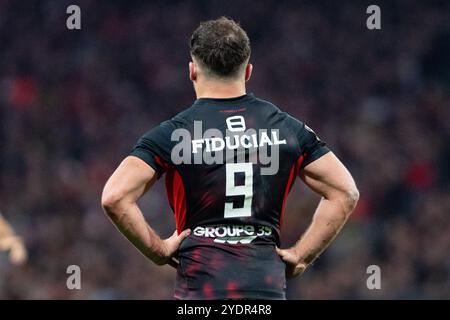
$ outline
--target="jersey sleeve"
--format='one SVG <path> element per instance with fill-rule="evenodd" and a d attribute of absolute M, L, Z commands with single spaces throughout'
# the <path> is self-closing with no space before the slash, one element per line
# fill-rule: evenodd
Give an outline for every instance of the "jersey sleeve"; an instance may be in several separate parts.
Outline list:
<path fill-rule="evenodd" d="M 298 139 L 301 155 L 304 156 L 301 168 L 303 168 L 312 162 L 318 159 L 330 151 L 325 142 L 324 142 L 318 137 L 314 131 L 305 124 L 303 124 L 298 135 Z"/>
<path fill-rule="evenodd" d="M 144 134 L 138 141 L 131 152 L 130 155 L 138 157 L 145 162 L 155 170 L 159 178 L 166 172 L 171 163 L 170 157 L 172 145 L 171 142 L 171 137 L 174 127 L 170 121 L 166 121 Z"/>
<path fill-rule="evenodd" d="M 298 147 L 297 151 L 295 152 L 295 156 L 298 157 L 302 156 L 303 160 L 300 169 L 302 169 L 306 166 L 312 162 L 316 160 L 330 151 L 325 142 L 322 141 L 311 128 L 301 121 L 290 115 L 286 114 L 287 118 L 285 124 L 293 131 L 291 131 L 295 136 L 297 141 Z"/>

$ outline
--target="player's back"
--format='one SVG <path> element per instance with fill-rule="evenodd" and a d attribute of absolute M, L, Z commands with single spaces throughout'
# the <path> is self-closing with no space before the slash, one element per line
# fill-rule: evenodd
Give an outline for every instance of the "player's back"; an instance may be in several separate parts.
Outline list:
<path fill-rule="evenodd" d="M 178 252 L 179 264 L 175 298 L 192 299 L 256 298 L 265 299 L 285 299 L 285 265 L 275 251 L 275 245 L 279 245 L 279 235 L 286 198 L 299 171 L 303 166 L 329 151 L 325 146 L 307 126 L 265 101 L 258 99 L 251 93 L 240 97 L 227 99 L 199 98 L 190 108 L 145 134 L 138 143 L 132 153 L 145 161 L 156 170 L 158 175 L 166 174 L 166 188 L 170 204 L 175 214 L 178 232 L 188 228 L 194 231 L 181 245 Z"/>

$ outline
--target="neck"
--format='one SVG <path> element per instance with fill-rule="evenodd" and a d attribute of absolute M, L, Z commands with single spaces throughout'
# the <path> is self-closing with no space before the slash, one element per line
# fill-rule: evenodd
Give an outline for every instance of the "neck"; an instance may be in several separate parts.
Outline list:
<path fill-rule="evenodd" d="M 197 98 L 231 98 L 241 96 L 246 94 L 245 82 L 241 83 L 242 82 L 221 83 L 210 81 L 206 83 L 196 85 L 195 88 Z"/>

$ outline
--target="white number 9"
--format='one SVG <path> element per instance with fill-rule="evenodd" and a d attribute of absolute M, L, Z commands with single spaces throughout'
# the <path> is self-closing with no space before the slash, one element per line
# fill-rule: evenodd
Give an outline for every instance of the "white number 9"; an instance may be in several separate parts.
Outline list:
<path fill-rule="evenodd" d="M 253 194 L 253 163 L 226 163 L 226 196 L 244 196 L 244 203 L 243 207 L 239 208 L 233 208 L 233 202 L 225 202 L 224 215 L 225 218 L 245 217 L 251 216 L 251 209 Z M 245 174 L 245 181 L 244 185 L 236 186 L 235 173 L 241 173 L 241 172 Z"/>

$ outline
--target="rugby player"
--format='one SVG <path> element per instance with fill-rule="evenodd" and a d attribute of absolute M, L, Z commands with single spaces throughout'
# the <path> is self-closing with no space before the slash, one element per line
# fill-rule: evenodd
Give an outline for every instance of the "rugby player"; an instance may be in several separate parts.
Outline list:
<path fill-rule="evenodd" d="M 251 77 L 253 66 L 249 63 L 251 51 L 249 38 L 239 24 L 225 17 L 201 23 L 190 39 L 189 77 L 192 82 L 197 98 L 190 107 L 144 134 L 106 183 L 102 197 L 102 206 L 117 228 L 141 253 L 158 265 L 170 264 L 178 270 L 174 297 L 178 299 L 286 299 L 286 278 L 301 275 L 332 241 L 341 229 L 358 201 L 359 194 L 352 176 L 337 157 L 305 123 L 284 112 L 272 103 L 260 99 L 246 91 L 246 83 Z M 322 197 L 309 227 L 298 242 L 286 249 L 280 249 L 280 229 L 287 197 L 297 177 Z M 167 239 L 161 239 L 144 218 L 137 202 L 164 174 L 168 199 L 176 219 L 176 231 Z"/>

